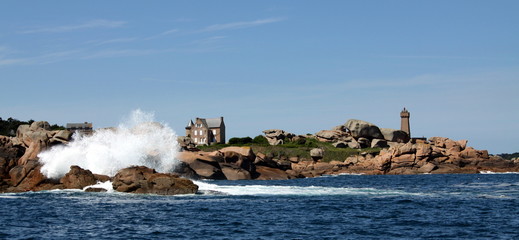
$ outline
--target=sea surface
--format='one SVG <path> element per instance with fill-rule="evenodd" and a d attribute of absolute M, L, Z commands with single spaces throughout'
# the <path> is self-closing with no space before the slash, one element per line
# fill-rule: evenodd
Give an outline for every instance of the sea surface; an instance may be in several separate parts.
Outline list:
<path fill-rule="evenodd" d="M 231 239 L 519 239 L 519 174 L 455 174 L 449 175 L 407 175 L 381 176 L 347 175 L 280 181 L 196 181 L 200 186 L 200 192 L 194 195 L 172 196 L 142 195 L 115 193 L 92 193 L 68 190 L 6 194 L 0 194 L 0 239 Z"/>

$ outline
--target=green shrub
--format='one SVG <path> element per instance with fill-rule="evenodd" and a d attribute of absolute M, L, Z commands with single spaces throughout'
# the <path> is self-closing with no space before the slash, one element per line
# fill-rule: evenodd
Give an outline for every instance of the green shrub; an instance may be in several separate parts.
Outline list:
<path fill-rule="evenodd" d="M 252 141 L 252 143 L 262 145 L 269 145 L 269 143 L 266 137 L 262 136 L 263 135 L 259 135 L 255 137 Z"/>

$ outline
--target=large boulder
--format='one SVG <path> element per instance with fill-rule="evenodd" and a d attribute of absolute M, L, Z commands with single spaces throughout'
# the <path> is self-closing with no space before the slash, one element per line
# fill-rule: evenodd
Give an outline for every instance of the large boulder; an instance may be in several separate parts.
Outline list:
<path fill-rule="evenodd" d="M 255 158 L 254 164 L 256 167 L 257 168 L 259 166 L 264 166 L 272 168 L 278 168 L 278 166 L 277 162 L 273 160 L 271 156 L 268 156 L 262 153 L 257 153 L 256 156 L 256 160 Z"/>
<path fill-rule="evenodd" d="M 317 160 L 322 159 L 324 156 L 324 150 L 321 148 L 312 148 L 310 152 L 310 157 L 311 155 L 312 159 Z"/>
<path fill-rule="evenodd" d="M 35 190 L 37 186 L 45 182 L 47 179 L 41 172 L 41 166 L 39 162 L 35 160 L 28 160 L 25 165 L 20 165 L 16 166 L 9 171 L 10 179 L 10 185 L 13 186 L 12 192 L 19 192 L 26 191 Z"/>
<path fill-rule="evenodd" d="M 223 162 L 228 164 L 232 164 L 238 167 L 246 170 L 251 173 L 255 173 L 255 168 L 254 161 L 256 160 L 256 156 L 250 147 L 228 147 L 221 149 L 215 154 L 223 157 Z"/>
<path fill-rule="evenodd" d="M 419 168 L 418 171 L 421 173 L 429 173 L 438 168 L 437 167 L 435 164 L 431 163 L 426 163 L 426 164 Z"/>
<path fill-rule="evenodd" d="M 38 154 L 42 151 L 50 147 L 55 144 L 66 143 L 70 140 L 71 134 L 70 132 L 65 130 L 61 131 L 50 131 L 50 126 L 48 122 L 44 121 L 37 121 L 39 122 L 34 122 L 30 125 L 20 125 L 17 130 L 16 139 L 17 145 L 26 148 L 24 155 L 18 159 L 18 165 L 22 165 L 26 164 L 28 160 L 34 160 L 38 159 Z"/>
<path fill-rule="evenodd" d="M 347 142 L 348 147 L 354 149 L 360 149 L 362 148 L 360 143 L 357 140 L 353 139 L 351 141 Z"/>
<path fill-rule="evenodd" d="M 121 169 L 115 176 L 112 185 L 115 190 L 121 192 L 147 194 L 172 195 L 181 194 L 195 194 L 198 190 L 198 186 L 194 184 L 191 180 L 181 178 L 174 174 L 166 173 L 158 173 L 153 169 L 148 168 L 144 166 L 134 166 L 129 168 Z"/>
<path fill-rule="evenodd" d="M 267 129 L 269 130 L 264 130 L 263 132 L 268 141 L 270 145 L 279 145 L 285 143 L 286 140 L 288 140 L 292 139 L 295 135 L 291 133 L 288 133 L 283 130 L 277 129 Z"/>
<path fill-rule="evenodd" d="M 318 140 L 322 142 L 336 142 L 344 139 L 348 137 L 349 135 L 346 131 L 336 130 L 322 130 L 314 134 L 317 139 Z"/>
<path fill-rule="evenodd" d="M 332 144 L 335 148 L 347 148 L 348 146 L 348 142 L 340 141 L 338 142 L 336 142 Z"/>
<path fill-rule="evenodd" d="M 209 156 L 208 154 L 204 154 L 192 152 L 180 152 L 177 156 L 178 159 L 188 165 L 190 169 L 194 171 L 199 178 L 204 179 L 208 179 L 225 180 L 226 178 L 219 164 L 219 161 L 223 161 L 221 157 L 215 156 Z"/>
<path fill-rule="evenodd" d="M 372 139 L 384 139 L 384 137 L 379 128 L 375 125 L 371 123 L 365 121 L 353 119 L 349 119 L 345 124 L 346 128 L 348 128 L 352 136 L 357 139 L 362 137 Z"/>
<path fill-rule="evenodd" d="M 266 166 L 257 166 L 256 170 L 258 174 L 257 180 L 285 180 L 289 179 L 288 174 L 284 171 L 280 169 L 268 167 Z"/>
<path fill-rule="evenodd" d="M 12 138 L 4 136 L 0 136 L 0 179 L 5 179 L 9 178 L 9 172 L 12 168 L 16 166 L 18 160 L 25 152 L 25 148 L 19 146 L 15 146 L 12 140 Z"/>
<path fill-rule="evenodd" d="M 232 164 L 226 164 L 224 163 L 220 165 L 224 174 L 228 181 L 229 180 L 248 180 L 252 179 L 251 174 L 250 172 L 244 169 Z"/>
<path fill-rule="evenodd" d="M 373 139 L 375 140 L 371 141 L 371 148 L 384 148 L 388 147 L 387 141 L 382 139 Z"/>
<path fill-rule="evenodd" d="M 70 167 L 70 171 L 64 176 L 60 179 L 60 183 L 63 184 L 63 188 L 66 189 L 82 189 L 85 187 L 96 184 L 97 180 L 93 173 L 89 170 L 85 170 L 76 165 Z"/>
<path fill-rule="evenodd" d="M 65 130 L 59 130 L 55 131 L 53 131 L 51 132 L 52 138 L 48 141 L 52 144 L 55 144 L 66 143 L 70 140 L 73 133 L 71 131 Z"/>
<path fill-rule="evenodd" d="M 387 128 L 380 128 L 380 130 L 384 137 L 384 139 L 391 142 L 406 143 L 410 140 L 410 136 L 405 131 Z"/>

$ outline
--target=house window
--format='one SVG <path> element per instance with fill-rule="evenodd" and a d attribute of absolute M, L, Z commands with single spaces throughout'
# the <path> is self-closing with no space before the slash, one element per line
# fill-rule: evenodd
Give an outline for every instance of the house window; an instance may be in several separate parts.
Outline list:
<path fill-rule="evenodd" d="M 216 130 L 212 130 L 213 135 L 216 135 Z"/>

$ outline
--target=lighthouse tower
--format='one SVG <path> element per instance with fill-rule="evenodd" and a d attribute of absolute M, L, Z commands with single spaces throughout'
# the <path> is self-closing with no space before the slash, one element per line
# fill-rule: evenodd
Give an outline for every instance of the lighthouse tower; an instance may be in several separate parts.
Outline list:
<path fill-rule="evenodd" d="M 408 110 L 404 107 L 400 114 L 401 118 L 401 130 L 407 133 L 411 139 L 410 125 L 409 118 L 410 118 L 410 114 Z"/>

